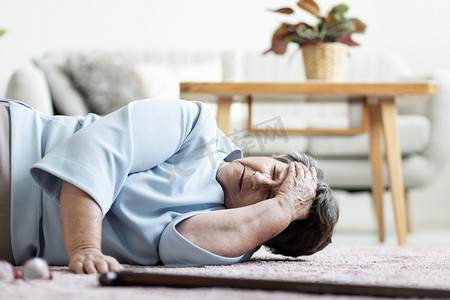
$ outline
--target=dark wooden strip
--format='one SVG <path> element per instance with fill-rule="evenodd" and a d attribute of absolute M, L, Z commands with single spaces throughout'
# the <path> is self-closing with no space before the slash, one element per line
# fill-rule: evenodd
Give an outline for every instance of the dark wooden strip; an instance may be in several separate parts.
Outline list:
<path fill-rule="evenodd" d="M 124 271 L 120 272 L 109 272 L 100 276 L 100 284 L 108 286 L 160 286 L 180 288 L 216 287 L 229 288 L 272 290 L 298 292 L 302 293 L 323 294 L 357 295 L 385 297 L 405 297 L 450 298 L 450 290 L 442 289 L 417 288 L 403 287 L 365 285 L 326 283 L 295 281 L 268 280 L 256 279 L 230 278 L 202 276 L 179 275 L 143 272 Z"/>

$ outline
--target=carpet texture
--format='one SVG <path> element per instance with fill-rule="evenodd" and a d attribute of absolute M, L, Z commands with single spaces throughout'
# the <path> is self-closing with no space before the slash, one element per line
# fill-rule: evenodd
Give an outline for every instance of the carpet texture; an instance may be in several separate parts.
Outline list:
<path fill-rule="evenodd" d="M 348 247 L 331 245 L 324 250 L 311 256 L 294 259 L 272 254 L 263 249 L 259 250 L 249 262 L 230 266 L 210 266 L 195 268 L 169 268 L 160 266 L 144 267 L 126 265 L 126 269 L 145 269 L 151 272 L 164 273 L 258 279 L 296 280 L 300 281 L 392 286 L 401 287 L 450 289 L 450 246 L 394 246 Z M 228 288 L 203 288 L 187 289 L 156 287 L 103 287 L 98 284 L 98 275 L 77 275 L 72 273 L 65 267 L 52 267 L 53 280 L 25 282 L 21 280 L 0 283 L 0 299 L 100 299 L 198 299 L 337 299 L 376 299 L 371 297 L 304 294 L 292 292 L 232 289 Z"/>

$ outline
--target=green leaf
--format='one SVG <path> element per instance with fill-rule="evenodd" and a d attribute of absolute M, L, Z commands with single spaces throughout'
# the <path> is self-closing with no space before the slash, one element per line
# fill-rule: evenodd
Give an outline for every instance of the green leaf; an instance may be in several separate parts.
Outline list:
<path fill-rule="evenodd" d="M 320 9 L 317 3 L 313 0 L 301 0 L 297 2 L 298 7 L 310 13 L 315 16 L 319 16 L 320 12 Z"/>
<path fill-rule="evenodd" d="M 330 10 L 329 15 L 339 15 L 341 16 L 345 14 L 349 9 L 349 7 L 348 6 L 344 4 L 340 4 L 335 6 Z"/>
<path fill-rule="evenodd" d="M 338 39 L 343 35 L 349 32 L 353 32 L 355 29 L 355 25 L 354 25 L 352 20 L 346 19 L 347 20 L 338 21 L 340 22 L 329 23 L 327 28 L 326 31 L 325 36 L 327 40 L 331 38 L 332 39 Z"/>
<path fill-rule="evenodd" d="M 293 14 L 294 12 L 294 10 L 288 7 L 283 7 L 285 8 L 281 8 L 276 10 L 269 9 L 269 11 L 270 11 L 283 14 Z"/>
<path fill-rule="evenodd" d="M 343 4 L 339 5 L 337 5 L 332 8 L 329 12 L 326 18 L 327 22 L 331 23 L 334 22 L 345 20 L 345 16 L 344 15 L 348 10 L 349 9 L 347 5 Z"/>
<path fill-rule="evenodd" d="M 366 26 L 364 23 L 357 19 L 350 19 L 348 20 L 352 21 L 355 29 L 352 31 L 346 33 L 341 36 L 338 41 L 339 42 L 346 44 L 350 46 L 359 46 L 359 44 L 357 42 L 353 41 L 351 35 L 354 33 L 362 33 L 365 31 L 366 27 Z"/>
<path fill-rule="evenodd" d="M 7 30 L 1 29 L 0 29 L 0 37 L 7 32 L 5 31 Z"/>
<path fill-rule="evenodd" d="M 319 37 L 319 32 L 312 27 L 305 23 L 300 23 L 297 25 L 296 32 L 300 38 L 310 40 L 318 39 Z"/>

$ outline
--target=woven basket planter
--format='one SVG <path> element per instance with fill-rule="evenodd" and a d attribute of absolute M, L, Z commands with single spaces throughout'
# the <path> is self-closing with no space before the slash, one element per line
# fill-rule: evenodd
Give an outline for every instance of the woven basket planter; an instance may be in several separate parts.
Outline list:
<path fill-rule="evenodd" d="M 314 45 L 303 46 L 302 50 L 305 69 L 307 79 L 338 81 L 344 79 L 345 65 L 348 55 L 348 46 L 342 43 L 336 43 L 321 43 Z"/>

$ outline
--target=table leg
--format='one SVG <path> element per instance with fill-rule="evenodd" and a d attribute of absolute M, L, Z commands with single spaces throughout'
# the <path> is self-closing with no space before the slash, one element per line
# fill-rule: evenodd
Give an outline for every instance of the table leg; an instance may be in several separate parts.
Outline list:
<path fill-rule="evenodd" d="M 217 107 L 217 115 L 216 119 L 218 126 L 226 135 L 229 134 L 230 130 L 230 113 L 231 105 L 233 100 L 231 96 L 222 97 L 222 96 L 218 98 Z"/>
<path fill-rule="evenodd" d="M 406 214 L 404 188 L 402 166 L 402 160 L 398 136 L 397 119 L 397 110 L 394 97 L 386 99 L 380 101 L 383 126 L 383 132 L 385 143 L 387 161 L 392 199 L 393 204 L 398 238 L 398 243 L 402 245 L 406 244 Z"/>
<path fill-rule="evenodd" d="M 384 190 L 383 169 L 382 137 L 382 127 L 380 107 L 376 102 L 368 105 L 369 113 L 369 127 L 370 149 L 370 155 L 372 175 L 372 195 L 374 202 L 376 212 L 379 242 L 383 242 L 385 239 L 384 215 L 383 194 Z"/>
<path fill-rule="evenodd" d="M 408 191 L 405 187 L 404 198 L 405 196 L 405 208 L 407 227 L 407 231 L 408 233 L 412 233 L 413 227 L 412 229 L 412 224 L 410 208 L 410 203 L 408 197 Z"/>

